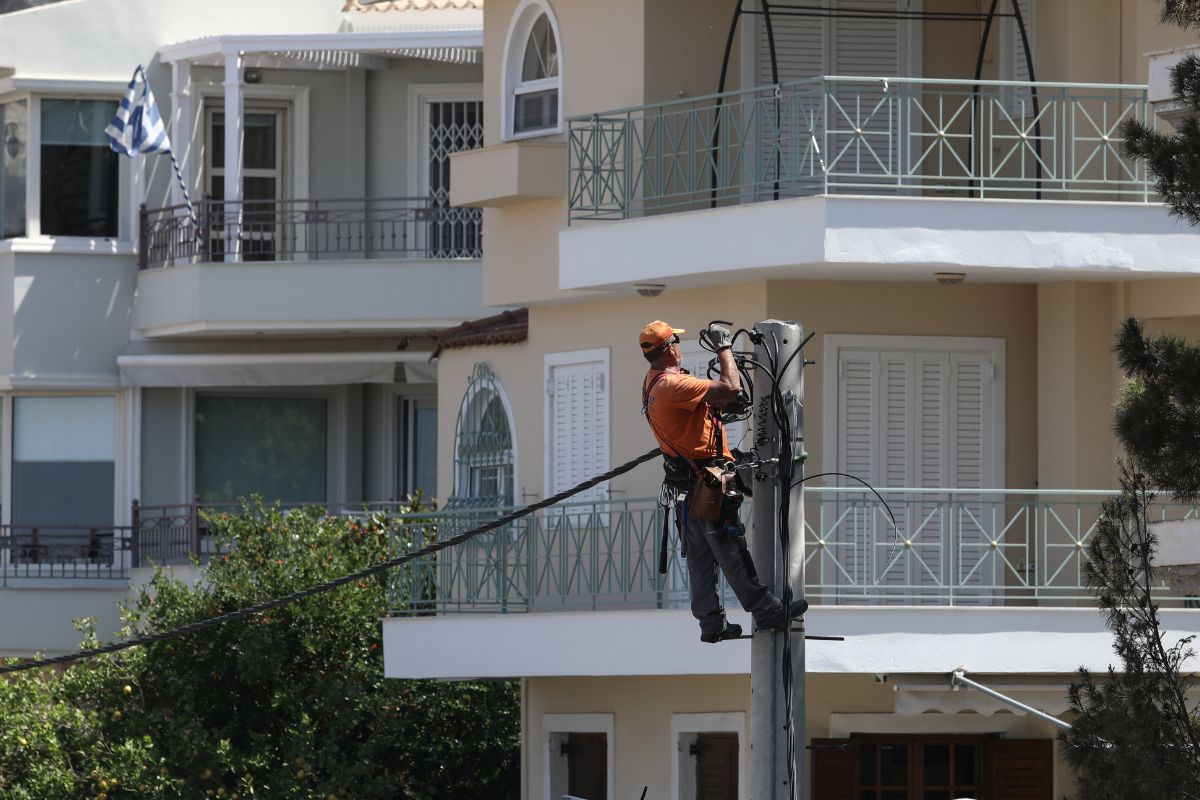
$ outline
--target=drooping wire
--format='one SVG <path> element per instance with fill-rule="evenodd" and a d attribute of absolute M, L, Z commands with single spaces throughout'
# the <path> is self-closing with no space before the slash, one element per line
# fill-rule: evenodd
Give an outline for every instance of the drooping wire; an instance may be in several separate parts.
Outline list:
<path fill-rule="evenodd" d="M 167 630 L 57 656 L 8 665 L 0 664 L 0 675 L 71 662 L 171 639 L 251 616 L 307 598 L 397 567 L 403 564 L 464 543 L 484 533 L 503 526 L 627 472 L 662 454 L 658 447 L 607 472 L 584 481 L 575 486 L 446 539 L 365 568 L 316 585 L 246 607 Z"/>

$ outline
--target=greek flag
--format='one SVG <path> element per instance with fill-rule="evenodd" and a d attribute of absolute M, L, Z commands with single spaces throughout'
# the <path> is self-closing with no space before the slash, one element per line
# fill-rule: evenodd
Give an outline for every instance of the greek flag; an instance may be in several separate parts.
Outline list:
<path fill-rule="evenodd" d="M 129 156 L 148 154 L 170 153 L 171 149 L 169 138 L 143 67 L 139 65 L 135 71 L 116 114 L 105 130 L 111 148 L 118 153 Z"/>
<path fill-rule="evenodd" d="M 111 149 L 121 154 L 131 157 L 146 154 L 167 154 L 170 158 L 193 224 L 198 220 L 181 169 L 172 151 L 165 125 L 159 112 L 144 68 L 140 65 L 136 68 L 115 116 L 104 130 Z"/>

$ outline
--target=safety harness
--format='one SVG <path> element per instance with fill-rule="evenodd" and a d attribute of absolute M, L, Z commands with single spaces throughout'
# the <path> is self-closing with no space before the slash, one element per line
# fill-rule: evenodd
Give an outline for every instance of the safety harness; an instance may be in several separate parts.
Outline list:
<path fill-rule="evenodd" d="M 682 455 L 683 450 L 676 444 L 664 436 L 649 414 L 649 401 L 654 388 L 659 381 L 669 373 L 661 371 L 644 382 L 642 412 L 659 442 L 663 454 L 664 478 L 659 495 L 659 505 L 664 509 L 662 534 L 660 544 L 658 568 L 660 574 L 666 574 L 668 563 L 670 509 L 674 507 L 682 547 L 686 540 L 683 535 L 688 513 L 688 495 L 698 483 L 706 478 L 705 469 L 715 462 L 722 460 L 725 451 L 723 422 L 715 409 L 710 405 L 706 413 L 712 419 L 714 427 L 714 456 L 701 462 Z M 686 551 L 681 554 L 686 558 Z"/>

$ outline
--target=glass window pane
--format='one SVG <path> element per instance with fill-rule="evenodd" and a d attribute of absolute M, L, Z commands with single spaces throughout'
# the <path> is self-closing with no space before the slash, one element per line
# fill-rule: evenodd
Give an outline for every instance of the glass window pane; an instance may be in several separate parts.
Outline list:
<path fill-rule="evenodd" d="M 260 114 L 246 114 L 244 118 L 243 141 L 243 166 L 248 169 L 276 169 L 276 146 L 277 138 L 276 121 L 277 117 L 274 113 Z"/>
<path fill-rule="evenodd" d="M 414 453 L 416 488 L 422 492 L 426 498 L 432 498 L 436 495 L 437 447 L 437 416 L 435 407 L 416 409 Z"/>
<path fill-rule="evenodd" d="M 518 133 L 552 128 L 557 125 L 558 103 L 558 88 L 516 95 L 514 113 L 514 132 Z"/>
<path fill-rule="evenodd" d="M 954 784 L 959 787 L 979 785 L 980 781 L 980 749 L 978 745 L 957 745 L 954 750 Z"/>
<path fill-rule="evenodd" d="M 940 786 L 950 785 L 950 747 L 946 744 L 928 744 L 923 747 L 923 781 L 925 785 Z"/>
<path fill-rule="evenodd" d="M 23 237 L 26 233 L 26 191 L 28 128 L 28 101 L 22 100 L 0 105 L 0 186 L 0 238 Z"/>
<path fill-rule="evenodd" d="M 877 782 L 877 757 L 875 745 L 870 744 L 862 744 L 860 751 L 860 783 L 865 786 L 874 786 Z"/>
<path fill-rule="evenodd" d="M 224 114 L 220 112 L 214 112 L 212 118 L 210 140 L 211 155 L 210 162 L 213 169 L 222 169 L 224 165 L 224 149 L 225 143 Z"/>
<path fill-rule="evenodd" d="M 269 502 L 323 502 L 326 498 L 326 400 L 315 398 L 197 396 L 196 400 L 195 427 L 196 491 L 203 502 L 231 502 L 257 493 Z"/>
<path fill-rule="evenodd" d="M 63 525 L 112 526 L 114 512 L 116 405 L 114 397 L 14 397 L 12 488 L 13 496 L 12 520 L 14 525 L 45 526 Z"/>
<path fill-rule="evenodd" d="M 880 746 L 881 776 L 880 785 L 901 786 L 908 784 L 908 749 L 906 745 L 897 745 L 887 744 Z"/>
<path fill-rule="evenodd" d="M 112 102 L 44 99 L 41 104 L 42 137 L 41 144 L 41 192 L 40 205 L 42 233 L 46 235 L 116 237 L 118 230 L 119 184 L 119 156 L 108 147 L 103 131 L 116 106 Z"/>
<path fill-rule="evenodd" d="M 527 42 L 522 67 L 522 82 L 558 76 L 557 44 L 547 15 L 542 14 L 535 22 Z"/>

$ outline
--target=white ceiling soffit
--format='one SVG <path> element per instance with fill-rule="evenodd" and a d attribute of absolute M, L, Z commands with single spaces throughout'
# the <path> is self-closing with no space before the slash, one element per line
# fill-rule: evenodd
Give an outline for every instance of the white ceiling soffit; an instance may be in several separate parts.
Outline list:
<path fill-rule="evenodd" d="M 145 387 L 218 387 L 338 385 L 356 383 L 392 383 L 397 381 L 397 364 L 425 364 L 431 356 L 430 352 L 386 351 L 371 352 L 257 354 L 152 354 L 120 355 L 117 359 L 122 385 Z"/>

